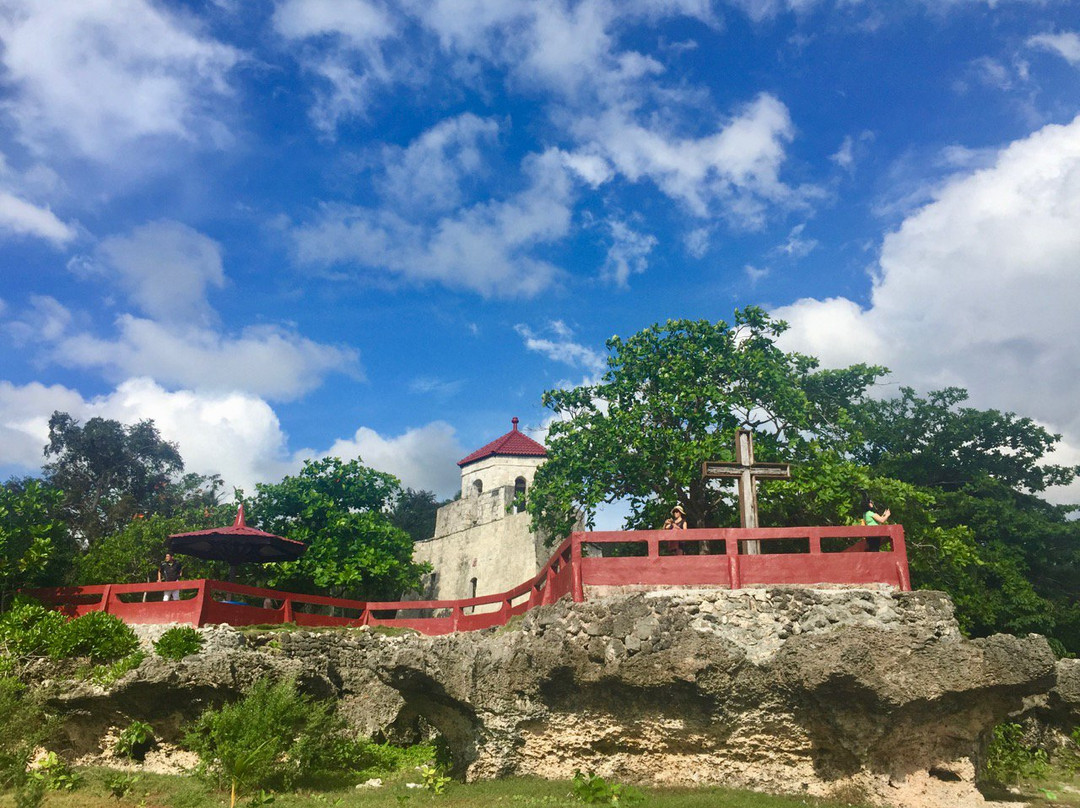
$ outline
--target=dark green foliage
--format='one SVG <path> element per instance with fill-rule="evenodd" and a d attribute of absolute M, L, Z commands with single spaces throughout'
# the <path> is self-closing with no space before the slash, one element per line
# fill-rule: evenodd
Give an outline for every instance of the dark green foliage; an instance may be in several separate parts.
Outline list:
<path fill-rule="evenodd" d="M 47 722 L 41 707 L 28 698 L 26 686 L 13 677 L 0 675 L 0 774 L 0 785 L 18 785 L 34 750 L 46 736 Z"/>
<path fill-rule="evenodd" d="M 364 467 L 358 460 L 344 462 L 336 457 L 306 462 L 300 473 L 275 485 L 257 485 L 258 495 L 252 507 L 252 516 L 260 528 L 307 544 L 307 551 L 296 561 L 267 566 L 266 585 L 296 592 L 324 594 L 357 599 L 390 600 L 417 586 L 425 568 L 412 562 L 412 540 L 407 533 L 392 524 L 386 513 L 400 492 L 398 481 L 393 476 Z"/>
<path fill-rule="evenodd" d="M 167 630 L 153 645 L 158 655 L 170 659 L 179 660 L 186 656 L 196 654 L 202 649 L 204 642 L 202 635 L 196 630 L 189 626 L 178 626 Z"/>
<path fill-rule="evenodd" d="M 134 721 L 119 734 L 113 750 L 119 755 L 139 761 L 143 760 L 154 744 L 155 740 L 153 729 L 148 723 L 140 721 Z"/>
<path fill-rule="evenodd" d="M 1025 742 L 1023 727 L 1015 723 L 1003 723 L 994 728 L 986 753 L 986 773 L 992 781 L 1001 785 L 1014 785 L 1024 779 L 1037 778 L 1046 774 L 1049 768 L 1049 759 L 1045 751 Z"/>
<path fill-rule="evenodd" d="M 243 699 L 218 710 L 208 710 L 190 727 L 185 737 L 186 745 L 200 756 L 203 771 L 221 787 L 231 786 L 238 791 L 256 788 L 291 788 L 319 775 L 354 770 L 360 761 L 364 745 L 353 740 L 347 734 L 344 721 L 333 714 L 331 702 L 316 702 L 298 693 L 292 681 L 273 683 L 265 679 L 257 683 Z"/>
<path fill-rule="evenodd" d="M 392 524 L 408 533 L 414 542 L 428 539 L 434 536 L 437 510 L 448 501 L 438 502 L 434 493 L 430 491 L 407 488 L 397 497 L 389 517 Z"/>
<path fill-rule="evenodd" d="M 160 512 L 168 495 L 171 478 L 183 470 L 183 462 L 175 445 L 163 440 L 151 420 L 141 421 L 134 425 L 125 425 L 113 420 L 93 417 L 82 426 L 67 413 L 54 412 L 49 423 L 49 441 L 44 454 L 51 459 L 44 467 L 48 480 L 64 492 L 64 508 L 68 523 L 76 535 L 91 545 L 103 536 L 113 532 L 138 515 Z"/>
<path fill-rule="evenodd" d="M 74 552 L 74 545 L 67 527 L 60 518 L 61 491 L 38 480 L 13 480 L 0 486 L 0 608 L 4 605 L 9 594 L 19 588 L 59 584 Z"/>

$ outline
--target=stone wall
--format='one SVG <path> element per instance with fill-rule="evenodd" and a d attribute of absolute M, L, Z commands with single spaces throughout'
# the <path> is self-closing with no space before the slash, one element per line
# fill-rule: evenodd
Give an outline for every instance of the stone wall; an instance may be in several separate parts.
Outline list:
<path fill-rule="evenodd" d="M 431 563 L 435 573 L 428 576 L 422 594 L 423 598 L 446 599 L 468 598 L 473 594 L 472 579 L 476 579 L 476 595 L 504 592 L 531 579 L 551 553 L 540 538 L 530 532 L 530 515 L 514 510 L 514 486 L 506 485 L 449 503 L 438 510 L 435 537 L 414 544 L 414 561 Z"/>
<path fill-rule="evenodd" d="M 503 629 L 435 637 L 385 636 L 370 630 L 243 634 L 225 628 L 211 632 L 213 651 L 175 663 L 152 657 L 108 691 L 54 679 L 46 689 L 54 705 L 67 710 L 73 747 L 138 717 L 166 735 L 206 706 L 236 697 L 261 676 L 293 676 L 308 693 L 337 699 L 342 710 L 363 733 L 406 741 L 434 725 L 450 744 L 457 774 L 473 780 L 514 774 L 569 778 L 577 767 L 626 781 L 742 786 L 767 791 L 858 798 L 879 805 L 959 807 L 984 804 L 975 784 L 975 766 L 991 727 L 1040 698 L 1062 714 L 1077 710 L 1077 669 L 1056 662 L 1044 638 L 1001 636 L 971 641 L 960 636 L 949 600 L 940 593 L 880 590 L 776 588 L 639 593 L 575 605 L 567 600 L 529 613 Z"/>

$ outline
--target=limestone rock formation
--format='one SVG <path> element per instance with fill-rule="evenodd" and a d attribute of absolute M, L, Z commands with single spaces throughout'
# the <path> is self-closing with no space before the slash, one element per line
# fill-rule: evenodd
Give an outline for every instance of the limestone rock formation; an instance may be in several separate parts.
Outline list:
<path fill-rule="evenodd" d="M 473 779 L 519 774 L 569 778 L 577 767 L 628 781 L 731 785 L 778 792 L 857 795 L 885 805 L 979 805 L 974 765 L 989 729 L 1036 696 L 1076 707 L 1080 668 L 1057 664 L 1044 638 L 1001 636 L 971 641 L 959 635 L 949 600 L 941 593 L 877 590 L 776 588 L 623 594 L 575 605 L 567 600 L 535 610 L 504 629 L 432 638 L 409 634 L 390 636 L 365 630 L 244 635 L 222 627 L 210 633 L 209 650 L 178 663 L 152 658 L 105 692 L 90 686 L 55 685 L 52 700 L 70 713 L 71 743 L 82 752 L 111 725 L 140 718 L 166 737 L 206 706 L 235 697 L 263 675 L 292 676 L 312 695 L 337 698 L 352 722 L 363 732 L 405 740 L 428 724 L 438 729 L 451 745 L 458 775 Z"/>

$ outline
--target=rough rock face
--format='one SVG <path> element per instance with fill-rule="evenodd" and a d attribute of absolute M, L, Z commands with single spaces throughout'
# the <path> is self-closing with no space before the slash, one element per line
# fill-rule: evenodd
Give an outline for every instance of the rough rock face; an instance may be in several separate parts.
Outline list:
<path fill-rule="evenodd" d="M 178 664 L 152 657 L 106 693 L 88 686 L 54 687 L 54 698 L 77 716 L 70 723 L 72 744 L 83 752 L 111 724 L 147 719 L 165 738 L 206 706 L 234 697 L 263 675 L 294 675 L 308 693 L 338 698 L 345 713 L 364 732 L 405 739 L 425 722 L 442 732 L 454 752 L 457 773 L 471 779 L 517 774 L 569 777 L 577 767 L 630 781 L 735 785 L 777 792 L 851 795 L 885 804 L 958 806 L 983 802 L 974 787 L 974 764 L 987 731 L 1040 693 L 1077 708 L 1080 667 L 1058 665 L 1042 637 L 997 636 L 971 642 L 960 637 L 948 599 L 941 593 L 777 588 L 641 593 L 576 604 L 565 601 L 539 609 L 504 629 L 431 638 L 414 635 L 385 636 L 369 631 L 280 633 L 246 636 L 222 627 L 209 633 L 209 649 Z"/>

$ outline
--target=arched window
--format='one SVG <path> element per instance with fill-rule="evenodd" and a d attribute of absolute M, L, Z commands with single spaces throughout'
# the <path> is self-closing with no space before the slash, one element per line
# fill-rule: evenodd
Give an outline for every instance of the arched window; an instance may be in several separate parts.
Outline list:
<path fill-rule="evenodd" d="M 482 494 L 483 490 L 483 484 L 481 480 L 477 479 L 472 483 L 473 491 L 473 495 L 478 497 Z"/>
<path fill-rule="evenodd" d="M 520 476 L 516 478 L 514 486 L 513 511 L 516 514 L 524 511 L 525 503 L 526 481 L 524 477 Z"/>

